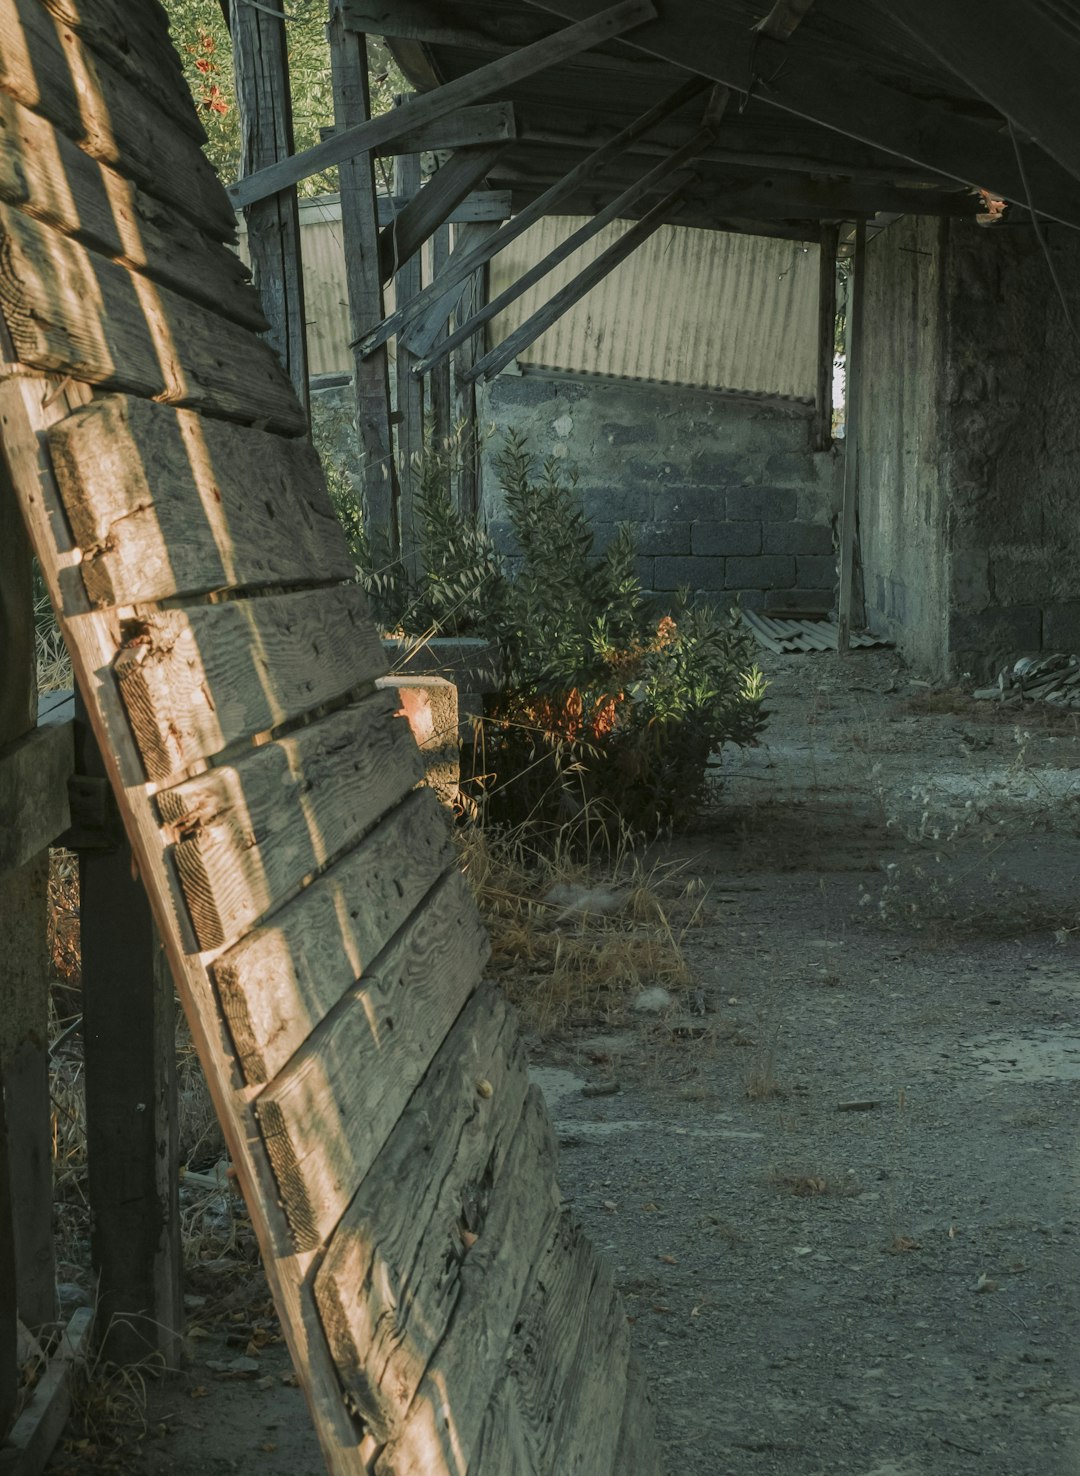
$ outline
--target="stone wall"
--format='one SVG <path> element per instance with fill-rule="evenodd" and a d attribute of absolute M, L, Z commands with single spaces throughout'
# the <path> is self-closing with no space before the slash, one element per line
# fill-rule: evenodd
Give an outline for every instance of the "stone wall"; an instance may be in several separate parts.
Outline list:
<path fill-rule="evenodd" d="M 904 220 L 879 235 L 869 244 L 860 436 L 860 534 L 868 612 L 873 628 L 890 633 L 913 663 L 934 677 L 983 679 L 1025 650 L 1080 649 L 1080 418 L 1080 348 L 1069 327 L 1039 243 L 1028 228 L 983 229 L 972 223 Z M 1046 227 L 1057 271 L 1080 323 L 1080 243 L 1062 227 Z"/>
<path fill-rule="evenodd" d="M 505 517 L 494 460 L 507 428 L 526 434 L 539 462 L 551 453 L 577 471 L 579 491 L 602 548 L 623 520 L 634 525 L 643 587 L 661 594 L 686 586 L 709 599 L 728 602 L 738 597 L 747 607 L 828 610 L 836 579 L 830 524 L 843 488 L 840 453 L 814 454 L 810 448 L 810 418 L 802 407 L 780 408 L 703 391 L 661 385 L 502 375 L 483 388 L 479 408 L 481 422 L 494 430 L 485 442 L 482 470 L 482 507 L 500 550 L 513 557 L 513 536 Z"/>

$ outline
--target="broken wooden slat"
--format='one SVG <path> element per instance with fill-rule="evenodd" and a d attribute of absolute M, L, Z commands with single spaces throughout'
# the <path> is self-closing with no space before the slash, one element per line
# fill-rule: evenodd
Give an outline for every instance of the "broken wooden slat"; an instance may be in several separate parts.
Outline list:
<path fill-rule="evenodd" d="M 654 166 L 597 212 L 582 226 L 556 245 L 547 255 L 524 271 L 511 285 L 477 310 L 471 318 L 461 324 L 416 366 L 416 373 L 426 373 L 442 358 L 513 302 L 614 220 L 626 214 L 629 207 L 653 190 L 669 181 L 673 173 L 695 156 L 712 135 L 710 129 L 701 129 L 669 158 Z M 674 196 L 667 196 L 668 203 L 673 202 Z"/>
<path fill-rule="evenodd" d="M 395 1433 L 455 1311 L 460 1270 L 474 1241 L 484 1234 L 488 1202 L 519 1121 L 528 1086 L 527 1069 L 514 1014 L 493 986 L 485 985 L 473 995 L 447 1037 L 339 1225 L 316 1277 L 315 1293 L 347 1395 L 381 1441 Z"/>
<path fill-rule="evenodd" d="M 620 237 L 591 261 L 568 283 L 560 289 L 539 309 L 515 329 L 497 346 L 470 368 L 458 371 L 463 380 L 490 379 L 559 319 L 567 311 L 634 251 L 669 219 L 679 205 L 685 186 L 680 184 L 661 199 Z M 455 334 L 445 342 L 451 343 Z M 445 350 L 444 343 L 437 352 Z"/>
<path fill-rule="evenodd" d="M 815 404 L 812 445 L 815 451 L 829 450 L 833 444 L 832 429 L 834 364 L 836 353 L 836 265 L 839 231 L 836 225 L 824 225 L 822 229 L 819 249 L 818 311 Z"/>
<path fill-rule="evenodd" d="M 57 1348 L 50 1358 L 45 1372 L 7 1437 L 0 1454 L 0 1473 L 8 1473 L 12 1476 L 36 1476 L 45 1469 L 66 1424 L 71 1407 L 71 1386 L 77 1367 L 85 1361 L 89 1335 L 93 1318 L 93 1309 L 83 1308 L 75 1312 L 61 1334 Z"/>
<path fill-rule="evenodd" d="M 368 354 L 407 324 L 412 324 L 453 288 L 464 284 L 496 254 L 578 189 L 643 135 L 704 90 L 708 84 L 694 77 L 683 84 L 673 93 L 596 149 L 541 195 L 527 204 L 494 233 L 486 233 L 482 242 L 473 241 L 467 250 L 455 251 L 443 272 L 410 304 L 396 307 L 395 312 L 357 341 L 354 346 L 361 355 Z"/>
<path fill-rule="evenodd" d="M 489 946 L 466 880 L 454 870 L 440 882 L 358 983 L 323 1021 L 256 1100 L 256 1111 L 295 1243 L 300 1250 L 315 1249 L 330 1235 L 389 1137 L 408 1100 L 479 979 Z"/>
<path fill-rule="evenodd" d="M 0 92 L 0 198 L 81 241 L 92 248 L 215 309 L 224 316 L 260 331 L 267 326 L 250 285 L 249 273 L 234 251 L 194 230 L 174 208 L 159 201 L 111 167 L 92 158 L 45 119 Z"/>
<path fill-rule="evenodd" d="M 263 733 L 374 680 L 388 669 L 385 653 L 368 615 L 364 592 L 355 585 L 142 614 L 125 627 L 127 643 L 116 660 L 116 671 L 127 712 L 150 778 L 159 781 L 215 754 L 236 740 Z"/>
<path fill-rule="evenodd" d="M 535 1267 L 515 1323 L 507 1355 L 505 1380 L 488 1410 L 476 1460 L 478 1469 L 495 1472 L 615 1473 L 623 1475 L 615 1460 L 622 1422 L 630 1341 L 625 1312 L 606 1266 L 601 1263 L 579 1224 L 564 1215 L 553 1231 Z"/>
<path fill-rule="evenodd" d="M 470 1249 L 459 1271 L 460 1290 L 453 1318 L 432 1363 L 419 1386 L 402 1429 L 382 1452 L 376 1465 L 377 1476 L 452 1476 L 476 1468 L 474 1464 L 486 1412 L 499 1377 L 534 1263 L 558 1220 L 558 1192 L 554 1181 L 555 1147 L 553 1132 L 539 1089 L 529 1090 L 521 1120 L 501 1174 L 492 1187 L 490 1205 L 482 1234 Z"/>
<path fill-rule="evenodd" d="M 612 1469 L 612 1476 L 656 1476 L 663 1469 L 655 1429 L 655 1405 L 652 1392 L 639 1359 L 632 1353 L 629 1362 L 625 1402 L 622 1416 L 620 1440 Z"/>
<path fill-rule="evenodd" d="M 398 705 L 396 693 L 380 692 L 264 747 L 231 765 L 222 765 L 155 796 L 162 822 L 174 839 L 171 851 L 200 947 L 207 950 L 234 938 L 358 840 L 388 808 L 401 799 L 423 776 L 419 753 L 406 720 L 392 717 Z"/>
<path fill-rule="evenodd" d="M 171 204 L 218 240 L 231 240 L 235 234 L 235 218 L 224 199 L 218 179 L 193 136 L 179 132 L 173 117 L 104 60 L 94 55 L 70 26 L 56 21 L 38 0 L 0 0 L 0 89 L 53 122 L 93 157 L 121 168 L 149 192 Z"/>
<path fill-rule="evenodd" d="M 316 453 L 305 439 L 287 440 L 121 394 L 96 400 L 50 430 L 48 442 L 65 509 L 82 556 L 80 567 L 88 596 L 97 605 L 128 604 L 228 588 L 239 589 L 354 577 L 354 566 L 328 496 Z"/>
<path fill-rule="evenodd" d="M 24 364 L 44 371 L 59 370 L 83 381 L 132 391 L 151 399 L 194 406 L 225 417 L 266 425 L 292 435 L 305 430 L 307 421 L 271 348 L 248 332 L 171 290 L 153 283 L 7 205 L 0 205 L 0 304 L 18 356 Z"/>
<path fill-rule="evenodd" d="M 331 138 L 232 185 L 228 194 L 237 208 L 280 191 L 359 152 L 375 150 L 389 138 L 409 128 L 419 128 L 464 105 L 485 98 L 529 76 L 563 62 L 585 50 L 641 24 L 657 14 L 651 0 L 625 0 L 593 16 L 444 84 L 432 92 L 416 95 L 391 112 L 338 132 Z"/>
<path fill-rule="evenodd" d="M 488 172 L 505 148 L 505 144 L 490 144 L 455 151 L 448 163 L 439 168 L 429 182 L 417 191 L 380 235 L 379 246 L 380 267 L 383 283 L 387 282 L 403 263 L 407 262 Z"/>
<path fill-rule="evenodd" d="M 66 782 L 73 770 L 74 758 L 72 723 L 40 727 L 0 752 L 0 874 L 15 870 L 49 847 L 71 825 Z"/>
<path fill-rule="evenodd" d="M 419 461 L 424 451 L 424 384 L 412 374 L 414 366 L 410 352 L 399 341 L 395 367 L 397 412 L 396 454 L 399 483 L 398 518 L 399 548 L 406 569 L 414 580 L 418 575 L 419 531 L 415 523 L 415 508 L 420 477 Z M 398 267 L 393 276 L 396 302 L 408 302 L 421 291 L 421 260 L 415 255 Z M 400 156 L 395 162 L 395 190 L 410 199 L 420 191 L 421 168 L 419 156 Z"/>
<path fill-rule="evenodd" d="M 290 902 L 215 961 L 211 971 L 247 1081 L 261 1084 L 274 1076 L 351 987 L 453 862 L 454 854 L 447 820 L 430 790 L 421 789 L 390 811 L 361 843 Z"/>

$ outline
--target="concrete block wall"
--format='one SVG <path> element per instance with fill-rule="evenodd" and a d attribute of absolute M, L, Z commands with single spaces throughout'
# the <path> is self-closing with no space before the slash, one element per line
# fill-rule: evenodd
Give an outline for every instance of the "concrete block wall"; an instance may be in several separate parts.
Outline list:
<path fill-rule="evenodd" d="M 539 463 L 552 454 L 578 473 L 578 489 L 601 548 L 624 522 L 631 522 L 637 543 L 639 574 L 644 588 L 661 596 L 683 587 L 722 603 L 740 600 L 746 607 L 827 611 L 832 602 L 836 576 L 831 524 L 842 494 L 842 454 L 810 450 L 810 418 L 803 407 L 782 408 L 686 388 L 658 385 L 502 375 L 483 388 L 478 411 L 488 430 L 482 465 L 482 507 L 498 548 L 513 557 L 513 532 L 505 517 L 495 460 L 505 432 L 511 428 L 526 435 Z"/>

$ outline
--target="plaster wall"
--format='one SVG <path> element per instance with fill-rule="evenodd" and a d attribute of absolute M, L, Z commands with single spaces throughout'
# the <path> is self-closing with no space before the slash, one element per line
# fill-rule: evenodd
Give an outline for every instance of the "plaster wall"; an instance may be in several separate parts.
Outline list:
<path fill-rule="evenodd" d="M 502 375 L 481 389 L 478 408 L 481 425 L 488 428 L 482 463 L 482 507 L 497 546 L 511 558 L 515 550 L 494 464 L 504 433 L 511 428 L 526 435 L 539 463 L 550 453 L 578 472 L 578 487 L 601 548 L 624 520 L 633 524 L 639 551 L 639 572 L 644 589 L 664 593 L 686 586 L 706 598 L 731 602 L 738 596 L 747 607 L 828 610 L 836 579 L 830 519 L 839 506 L 843 462 L 839 453 L 814 453 L 810 448 L 811 422 L 803 407 L 780 407 L 687 388 L 649 383 Z"/>

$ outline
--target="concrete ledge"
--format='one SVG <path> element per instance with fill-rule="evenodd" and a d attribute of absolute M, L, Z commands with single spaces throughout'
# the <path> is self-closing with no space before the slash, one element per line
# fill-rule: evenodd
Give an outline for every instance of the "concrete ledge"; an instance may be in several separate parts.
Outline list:
<path fill-rule="evenodd" d="M 458 728 L 458 694 L 454 683 L 438 676 L 406 676 L 397 674 L 376 679 L 377 689 L 396 691 L 401 705 L 398 713 L 406 718 L 419 747 L 424 765 L 426 782 L 445 803 L 452 802 L 458 792 L 460 777 L 460 754 Z"/>

